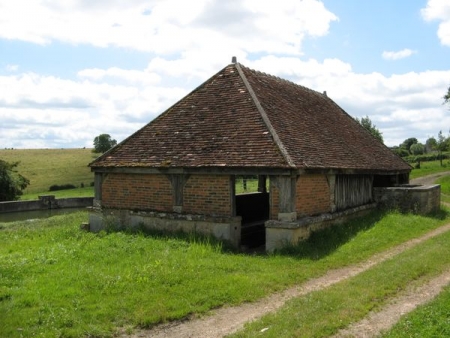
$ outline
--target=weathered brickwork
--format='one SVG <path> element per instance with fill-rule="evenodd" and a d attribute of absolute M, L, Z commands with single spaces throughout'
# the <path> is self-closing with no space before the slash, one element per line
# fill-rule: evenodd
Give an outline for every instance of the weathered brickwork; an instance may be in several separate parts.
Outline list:
<path fill-rule="evenodd" d="M 230 177 L 226 175 L 191 175 L 186 183 L 184 187 L 184 195 L 183 212 L 187 213 L 224 216 L 231 216 L 231 194 Z"/>
<path fill-rule="evenodd" d="M 301 175 L 298 179 L 296 185 L 296 209 L 298 217 L 316 215 L 322 213 L 331 212 L 329 186 L 325 175 L 315 174 L 313 175 Z"/>
<path fill-rule="evenodd" d="M 172 212 L 173 208 L 173 201 L 172 190 L 170 182 L 165 175 L 157 174 L 150 175 L 128 174 L 109 174 L 104 181 L 102 187 L 102 205 L 107 208 L 111 208 L 137 210 L 150 210 L 168 212 Z"/>

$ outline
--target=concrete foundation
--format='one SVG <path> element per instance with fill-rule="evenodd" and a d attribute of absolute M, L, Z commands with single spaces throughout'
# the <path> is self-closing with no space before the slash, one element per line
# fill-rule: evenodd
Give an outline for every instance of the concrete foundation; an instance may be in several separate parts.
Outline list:
<path fill-rule="evenodd" d="M 270 220 L 265 223 L 266 231 L 266 251 L 269 252 L 279 249 L 288 245 L 294 245 L 300 241 L 306 240 L 310 236 L 312 232 L 320 230 L 330 226 L 343 223 L 353 218 L 360 217 L 366 214 L 378 206 L 374 203 L 373 203 L 339 212 L 333 213 L 328 213 L 313 217 L 303 217 L 297 220 L 291 222 Z"/>
<path fill-rule="evenodd" d="M 440 210 L 440 185 L 430 185 L 426 186 L 422 185 L 401 185 L 403 186 L 394 187 L 374 188 L 374 198 L 381 208 L 396 209 L 402 212 L 411 212 L 417 214 L 426 214 Z"/>
<path fill-rule="evenodd" d="M 173 213 L 167 213 L 121 210 L 103 210 L 94 208 L 90 213 L 89 222 L 91 231 L 96 232 L 112 227 L 118 229 L 126 228 L 137 229 L 142 228 L 151 230 L 177 232 L 196 233 L 213 236 L 221 240 L 226 241 L 235 247 L 239 247 L 241 232 L 241 217 L 219 217 L 200 215 L 193 215 Z"/>
<path fill-rule="evenodd" d="M 66 198 L 62 199 L 56 199 L 54 195 L 46 195 L 44 196 L 39 196 L 39 200 L 21 201 L 16 201 L 0 202 L 0 213 L 18 212 L 31 211 L 52 209 L 67 208 L 79 208 L 88 207 L 92 206 L 93 202 L 93 197 Z"/>

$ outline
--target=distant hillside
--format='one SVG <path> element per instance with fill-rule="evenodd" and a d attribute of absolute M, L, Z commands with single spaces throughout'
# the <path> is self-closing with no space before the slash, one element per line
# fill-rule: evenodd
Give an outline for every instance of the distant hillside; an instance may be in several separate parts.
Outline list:
<path fill-rule="evenodd" d="M 51 185 L 73 184 L 78 187 L 83 183 L 86 187 L 93 182 L 94 176 L 87 165 L 99 154 L 93 154 L 91 149 L 0 149 L 0 159 L 9 162 L 15 162 L 19 161 L 18 171 L 24 176 L 30 180 L 30 184 L 24 193 L 35 193 L 46 192 Z"/>

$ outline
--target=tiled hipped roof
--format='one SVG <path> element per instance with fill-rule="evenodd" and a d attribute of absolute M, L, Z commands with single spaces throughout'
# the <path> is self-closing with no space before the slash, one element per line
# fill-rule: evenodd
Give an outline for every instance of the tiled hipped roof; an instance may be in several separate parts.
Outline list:
<path fill-rule="evenodd" d="M 176 167 L 282 168 L 303 169 L 340 169 L 398 171 L 410 171 L 410 166 L 379 142 L 336 104 L 325 95 L 282 79 L 252 70 L 236 63 L 227 66 L 148 124 L 92 163 L 92 168 L 111 167 L 148 167 L 159 168 Z"/>

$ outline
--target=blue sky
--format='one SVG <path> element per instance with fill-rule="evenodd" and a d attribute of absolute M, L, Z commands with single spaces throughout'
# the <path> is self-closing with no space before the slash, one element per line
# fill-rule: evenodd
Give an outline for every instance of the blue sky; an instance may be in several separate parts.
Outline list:
<path fill-rule="evenodd" d="M 350 0 L 281 0 L 276 2 L 268 0 L 198 0 L 189 2 L 181 0 L 131 0 L 127 1 L 45 0 L 0 0 L 0 148 L 58 148 L 91 147 L 94 137 L 101 133 L 107 133 L 120 141 L 150 121 L 201 83 L 227 65 L 234 54 L 243 65 L 281 77 L 322 92 L 326 90 L 329 96 L 354 117 L 368 116 L 381 131 L 387 145 L 397 145 L 407 138 L 416 137 L 422 142 L 442 130 L 446 134 L 450 128 L 450 110 L 441 102 L 450 82 L 450 0 L 384 0 L 372 1 Z"/>

